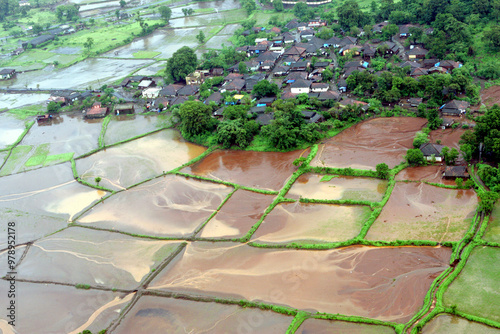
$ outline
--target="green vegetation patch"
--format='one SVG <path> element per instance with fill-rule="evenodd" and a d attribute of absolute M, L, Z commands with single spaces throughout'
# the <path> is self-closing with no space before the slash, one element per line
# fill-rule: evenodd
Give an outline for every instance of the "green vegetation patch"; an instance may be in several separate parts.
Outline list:
<path fill-rule="evenodd" d="M 484 235 L 483 239 L 487 241 L 500 243 L 500 201 L 497 201 L 490 216 L 490 220 L 489 220 L 485 235 Z"/>
<path fill-rule="evenodd" d="M 24 161 L 29 152 L 32 150 L 32 146 L 27 145 L 16 146 L 16 147 L 12 149 L 11 153 L 7 161 L 0 171 L 0 176 L 10 175 L 18 169 L 19 165 L 23 164 Z"/>
<path fill-rule="evenodd" d="M 47 144 L 42 144 L 38 146 L 32 156 L 26 161 L 25 166 L 27 167 L 31 167 L 41 165 L 43 165 L 47 156 L 49 152 L 50 146 L 50 144 L 46 143 Z"/>
<path fill-rule="evenodd" d="M 133 52 L 133 57 L 136 58 L 146 59 L 153 58 L 161 54 L 161 52 L 151 51 L 139 51 L 134 53 Z"/>
<path fill-rule="evenodd" d="M 69 161 L 73 158 L 74 154 L 74 152 L 70 152 L 68 153 L 59 154 L 53 155 L 48 155 L 45 160 L 44 165 L 45 166 L 51 165 L 64 162 Z"/>
<path fill-rule="evenodd" d="M 322 177 L 320 181 L 321 182 L 327 182 L 333 179 L 334 178 L 339 177 L 339 175 L 326 175 Z"/>
<path fill-rule="evenodd" d="M 470 314 L 488 318 L 498 322 L 500 321 L 500 312 L 498 312 L 500 303 L 500 290 L 497 288 L 500 281 L 500 267 L 498 264 L 500 257 L 500 249 L 491 247 L 476 247 L 471 253 L 464 268 L 453 283 L 449 287 L 444 295 L 443 302 L 445 306 L 450 307 L 456 306 L 457 310 Z"/>
<path fill-rule="evenodd" d="M 12 109 L 11 108 L 8 112 L 14 115 L 19 119 L 23 120 L 27 118 L 45 113 L 45 109 L 44 105 L 40 104 L 38 105 L 33 105 L 20 108 Z"/>

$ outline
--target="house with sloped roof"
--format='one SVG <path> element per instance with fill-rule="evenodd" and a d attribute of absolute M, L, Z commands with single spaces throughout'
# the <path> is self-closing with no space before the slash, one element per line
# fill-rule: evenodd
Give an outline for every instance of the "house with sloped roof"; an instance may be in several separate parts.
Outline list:
<path fill-rule="evenodd" d="M 324 45 L 329 46 L 333 46 L 334 48 L 338 48 L 342 39 L 339 38 L 335 36 L 332 37 L 324 42 Z"/>
<path fill-rule="evenodd" d="M 315 93 L 319 93 L 328 91 L 329 87 L 329 84 L 327 83 L 313 82 L 311 85 L 311 91 Z"/>
<path fill-rule="evenodd" d="M 290 67 L 288 66 L 276 66 L 272 71 L 273 75 L 276 76 L 283 76 L 288 74 L 289 72 Z"/>
<path fill-rule="evenodd" d="M 413 68 L 410 73 L 410 76 L 413 77 L 418 77 L 423 75 L 427 75 L 429 74 L 427 69 L 419 67 L 415 68 Z"/>
<path fill-rule="evenodd" d="M 414 48 L 407 51 L 408 58 L 411 60 L 414 59 L 424 59 L 428 52 L 429 51 L 425 49 L 420 47 L 414 47 Z"/>
<path fill-rule="evenodd" d="M 411 27 L 416 27 L 415 25 L 407 24 L 403 25 L 400 25 L 399 28 L 399 36 L 403 38 L 409 37 L 410 36 L 410 32 L 409 31 Z"/>
<path fill-rule="evenodd" d="M 406 61 L 404 62 L 403 62 L 398 65 L 396 65 L 400 67 L 401 68 L 410 67 L 410 71 L 414 69 L 414 68 L 418 68 L 422 67 L 422 64 L 415 61 Z"/>
<path fill-rule="evenodd" d="M 295 72 L 292 72 L 288 74 L 284 81 L 286 83 L 291 83 L 297 80 L 303 80 L 307 79 L 308 75 L 308 73 L 304 71 L 299 71 Z"/>
<path fill-rule="evenodd" d="M 303 39 L 311 40 L 314 36 L 314 31 L 310 29 L 304 29 L 300 34 L 301 41 Z"/>
<path fill-rule="evenodd" d="M 337 92 L 330 90 L 324 92 L 320 92 L 318 96 L 318 100 L 323 101 L 329 100 L 333 100 L 338 101 L 340 98 L 340 94 Z"/>
<path fill-rule="evenodd" d="M 442 153 L 442 149 L 446 146 L 433 143 L 425 143 L 421 145 L 419 149 L 423 153 L 424 157 L 427 161 L 432 161 L 433 159 L 437 162 L 441 162 L 443 159 Z"/>
<path fill-rule="evenodd" d="M 301 47 L 293 46 L 292 47 L 284 52 L 283 56 L 295 56 L 302 57 L 305 55 L 306 51 L 306 49 Z"/>
<path fill-rule="evenodd" d="M 87 109 L 87 110 L 85 114 L 85 118 L 101 118 L 105 117 L 108 111 L 108 107 L 103 107 L 101 104 L 101 102 L 95 102 L 91 108 Z"/>
<path fill-rule="evenodd" d="M 295 37 L 291 34 L 287 32 L 282 35 L 282 39 L 285 44 L 293 44 L 291 43 L 295 42 Z"/>
<path fill-rule="evenodd" d="M 16 72 L 15 69 L 4 69 L 0 70 L 0 80 L 6 80 L 10 79 L 15 76 Z"/>
<path fill-rule="evenodd" d="M 443 177 L 449 179 L 453 179 L 460 178 L 465 179 L 470 177 L 468 173 L 467 168 L 466 166 L 446 166 L 443 175 Z"/>
<path fill-rule="evenodd" d="M 191 96 L 196 94 L 199 90 L 199 86 L 197 85 L 186 85 L 177 91 L 177 95 L 180 96 Z"/>
<path fill-rule="evenodd" d="M 171 84 L 169 85 L 164 87 L 160 90 L 159 95 L 159 96 L 168 97 L 173 97 L 177 95 L 177 91 L 183 87 L 183 85 L 179 84 Z"/>
<path fill-rule="evenodd" d="M 304 80 L 301 79 L 297 80 L 296 80 L 290 84 L 291 92 L 292 93 L 294 94 L 309 93 L 312 82 L 308 80 Z"/>
<path fill-rule="evenodd" d="M 258 114 L 256 119 L 255 120 L 258 124 L 262 125 L 262 126 L 270 124 L 271 122 L 274 118 L 274 113 L 261 113 L 263 114 Z"/>
<path fill-rule="evenodd" d="M 225 83 L 222 87 L 220 91 L 223 93 L 226 91 L 234 91 L 239 92 L 244 89 L 243 88 L 245 85 L 245 79 L 235 79 L 233 80 Z"/>
<path fill-rule="evenodd" d="M 452 100 L 439 108 L 440 112 L 445 116 L 460 116 L 465 114 L 466 113 L 466 109 L 470 107 L 470 103 L 466 101 L 456 100 Z"/>
<path fill-rule="evenodd" d="M 204 103 L 206 104 L 210 104 L 210 102 L 214 102 L 215 104 L 220 105 L 224 98 L 220 92 L 213 92 L 209 97 L 205 99 Z"/>
<path fill-rule="evenodd" d="M 348 45 L 356 45 L 357 43 L 357 38 L 349 36 L 345 36 L 339 43 L 339 46 L 342 47 L 344 47 Z"/>
<path fill-rule="evenodd" d="M 385 21 L 383 22 L 378 23 L 373 26 L 372 31 L 376 33 L 382 33 L 382 29 L 390 23 L 387 21 Z"/>

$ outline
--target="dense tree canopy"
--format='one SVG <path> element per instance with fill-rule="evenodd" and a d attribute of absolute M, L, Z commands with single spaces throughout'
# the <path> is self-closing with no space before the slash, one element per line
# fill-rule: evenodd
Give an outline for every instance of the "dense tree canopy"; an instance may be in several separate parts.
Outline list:
<path fill-rule="evenodd" d="M 276 96 L 279 92 L 279 88 L 276 83 L 271 83 L 267 80 L 263 80 L 254 85 L 252 92 L 253 95 L 257 98 Z"/>
<path fill-rule="evenodd" d="M 191 48 L 185 46 L 174 52 L 171 58 L 168 59 L 166 71 L 169 76 L 175 81 L 180 81 L 184 80 L 186 76 L 193 72 L 196 68 L 197 64 L 197 56 Z"/>
<path fill-rule="evenodd" d="M 369 22 L 369 17 L 360 9 L 357 0 L 346 0 L 342 5 L 337 8 L 337 13 L 341 27 L 349 31 L 352 27 L 361 27 Z"/>
<path fill-rule="evenodd" d="M 198 101 L 188 101 L 181 105 L 179 111 L 179 115 L 181 123 L 180 128 L 182 133 L 184 137 L 189 139 L 205 133 L 211 131 L 214 127 L 216 121 L 211 117 L 211 108 L 203 103 Z"/>
<path fill-rule="evenodd" d="M 495 105 L 487 109 L 486 114 L 476 119 L 476 127 L 474 128 L 474 132 L 476 139 L 476 143 L 484 143 L 485 147 L 485 151 L 489 151 L 492 152 L 493 156 L 496 160 L 496 161 L 500 161 L 500 107 L 497 103 Z"/>
<path fill-rule="evenodd" d="M 166 6 L 161 6 L 157 9 L 159 9 L 160 14 L 162 18 L 163 19 L 168 23 L 171 17 L 171 14 L 172 12 L 170 8 Z"/>

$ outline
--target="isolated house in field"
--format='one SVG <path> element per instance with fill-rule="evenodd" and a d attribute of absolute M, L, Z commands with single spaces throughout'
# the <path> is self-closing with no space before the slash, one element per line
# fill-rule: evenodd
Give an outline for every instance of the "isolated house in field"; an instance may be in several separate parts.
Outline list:
<path fill-rule="evenodd" d="M 51 34 L 45 34 L 47 35 L 42 35 L 37 37 L 33 39 L 28 42 L 24 42 L 22 43 L 22 47 L 25 48 L 29 45 L 31 44 L 32 47 L 35 48 L 41 45 L 42 44 L 52 40 L 56 37 L 55 36 Z"/>
<path fill-rule="evenodd" d="M 87 118 L 101 118 L 105 117 L 108 111 L 108 107 L 102 107 L 101 103 L 99 102 L 95 102 L 91 108 L 86 111 L 85 116 Z"/>
<path fill-rule="evenodd" d="M 443 175 L 444 178 L 453 179 L 459 178 L 466 179 L 464 178 L 469 178 L 469 175 L 465 166 L 446 166 Z"/>
<path fill-rule="evenodd" d="M 135 113 L 134 106 L 134 104 L 132 103 L 123 103 L 121 104 L 116 104 L 114 108 L 114 112 L 116 115 L 125 114 L 131 114 Z"/>
<path fill-rule="evenodd" d="M 0 80 L 6 80 L 10 79 L 15 76 L 16 72 L 15 69 L 4 69 L 0 70 Z"/>
<path fill-rule="evenodd" d="M 428 161 L 432 161 L 433 157 L 436 162 L 440 162 L 443 160 L 442 153 L 441 155 L 442 149 L 446 146 L 432 143 L 425 143 L 420 146 L 420 149 L 423 154 L 425 159 Z"/>
<path fill-rule="evenodd" d="M 466 113 L 466 109 L 470 107 L 470 103 L 466 101 L 454 100 L 453 100 L 439 108 L 443 116 L 460 116 Z"/>

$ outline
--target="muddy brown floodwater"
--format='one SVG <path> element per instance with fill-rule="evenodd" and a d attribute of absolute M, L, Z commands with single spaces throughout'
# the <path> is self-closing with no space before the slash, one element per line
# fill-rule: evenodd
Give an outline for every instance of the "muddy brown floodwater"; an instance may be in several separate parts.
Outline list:
<path fill-rule="evenodd" d="M 231 192 L 232 188 L 214 183 L 200 181 L 172 175 L 154 179 L 141 185 L 117 194 L 97 205 L 77 222 L 103 228 L 109 228 L 136 234 L 156 236 L 169 236 L 186 237 L 192 234 L 217 208 L 226 196 Z"/>
<path fill-rule="evenodd" d="M 252 300 L 284 305 L 305 310 L 361 316 L 388 321 L 407 322 L 422 305 L 424 297 L 432 281 L 447 268 L 451 250 L 447 248 L 419 247 L 382 247 L 374 248 L 357 246 L 323 251 L 312 251 L 284 250 L 252 248 L 246 245 L 197 242 L 188 245 L 150 284 L 148 288 L 178 292 Z"/>
<path fill-rule="evenodd" d="M 404 180 L 413 181 L 424 181 L 434 183 L 438 183 L 448 185 L 456 185 L 456 181 L 449 179 L 444 179 L 442 175 L 443 175 L 444 171 L 444 166 L 436 165 L 429 166 L 411 167 L 406 168 L 397 174 L 396 179 L 398 181 L 406 181 Z"/>
<path fill-rule="evenodd" d="M 287 194 L 287 197 L 296 198 L 300 197 L 314 199 L 341 200 L 359 200 L 372 201 L 376 202 L 382 200 L 384 194 L 387 188 L 387 181 L 374 178 L 360 178 L 348 176 L 336 176 L 328 181 L 321 181 L 324 175 L 312 174 L 308 173 L 300 176 Z"/>
<path fill-rule="evenodd" d="M 223 206 L 219 212 L 213 217 L 203 229 L 199 236 L 205 238 L 235 238 L 244 236 L 248 231 L 262 216 L 267 208 L 276 197 L 272 195 L 268 195 L 242 190 L 240 189 L 235 192 Z"/>
<path fill-rule="evenodd" d="M 249 308 L 242 308 L 238 306 L 204 302 L 196 302 L 188 300 L 142 296 L 113 333 L 120 334 L 134 334 L 141 333 L 156 334 L 173 333 L 212 334 L 227 333 L 250 334 L 252 333 L 267 334 L 285 333 L 293 318 L 269 311 Z"/>
<path fill-rule="evenodd" d="M 377 219 L 368 232 L 366 238 L 372 240 L 416 240 L 449 241 L 457 241 L 462 238 L 470 225 L 478 203 L 477 194 L 472 190 L 459 190 L 442 188 L 421 183 L 407 183 L 397 182 L 390 198 Z"/>
<path fill-rule="evenodd" d="M 14 333 L 18 334 L 31 333 L 55 333 L 76 334 L 86 329 L 97 332 L 109 326 L 112 321 L 118 317 L 119 313 L 129 302 L 133 294 L 126 295 L 108 291 L 77 289 L 73 286 L 66 286 L 50 284 L 26 283 L 17 281 L 16 286 L 16 324 Z M 8 285 L 6 281 L 0 279 L 0 292 L 1 296 L 7 296 Z"/>
<path fill-rule="evenodd" d="M 370 325 L 358 323 L 345 322 L 341 321 L 333 321 L 317 319 L 306 319 L 295 333 L 298 334 L 317 334 L 340 333 L 369 334 L 394 334 L 395 332 L 391 327 L 383 326 Z"/>
<path fill-rule="evenodd" d="M 457 316 L 453 316 L 445 314 L 443 314 L 434 318 L 422 328 L 422 334 L 438 334 L 461 333 L 470 333 L 493 334 L 499 334 L 500 330 L 495 328 L 484 325 L 479 323 L 466 320 Z"/>
<path fill-rule="evenodd" d="M 72 227 L 61 232 L 35 242 L 31 247 L 26 256 L 18 267 L 18 278 L 22 279 L 48 281 L 72 284 L 86 284 L 111 288 L 133 289 L 137 288 L 140 282 L 165 258 L 179 246 L 180 242 L 161 241 L 135 238 L 116 233 Z"/>
<path fill-rule="evenodd" d="M 100 185 L 113 190 L 122 189 L 159 175 L 182 165 L 203 153 L 206 149 L 205 147 L 185 142 L 177 131 L 168 129 L 132 141 L 102 150 L 85 158 L 76 160 L 77 171 L 81 178 L 95 185 L 95 177 L 101 177 Z"/>
<path fill-rule="evenodd" d="M 460 138 L 466 130 L 461 128 L 451 129 L 453 128 L 448 128 L 444 130 L 440 129 L 431 131 L 430 136 L 430 142 L 435 143 L 439 140 L 441 141 L 441 145 L 444 145 L 450 148 L 454 148 L 459 149 L 460 146 L 459 143 Z"/>
<path fill-rule="evenodd" d="M 422 118 L 403 117 L 377 118 L 359 123 L 347 129 L 336 136 L 328 140 L 320 146 L 318 153 L 310 165 L 340 168 L 345 168 L 349 167 L 354 168 L 375 170 L 376 165 L 380 163 L 386 163 L 391 169 L 403 161 L 407 150 L 413 147 L 412 143 L 416 132 L 422 129 L 427 120 Z"/>
<path fill-rule="evenodd" d="M 191 166 L 184 168 L 181 172 L 199 175 L 219 180 L 227 181 L 250 187 L 273 190 L 277 191 L 283 186 L 285 182 L 298 167 L 293 166 L 293 161 L 302 156 L 307 157 L 310 149 L 283 153 L 281 152 L 264 152 L 242 151 L 219 150 L 212 153 L 199 162 Z"/>
<path fill-rule="evenodd" d="M 364 222 L 367 220 L 371 212 L 369 206 L 347 206 L 328 204 L 308 204 L 296 202 L 297 203 L 283 203 L 276 206 L 271 213 L 267 215 L 264 221 L 255 234 L 252 241 L 266 243 L 309 242 L 332 242 L 348 240 L 353 238 L 358 235 Z"/>

